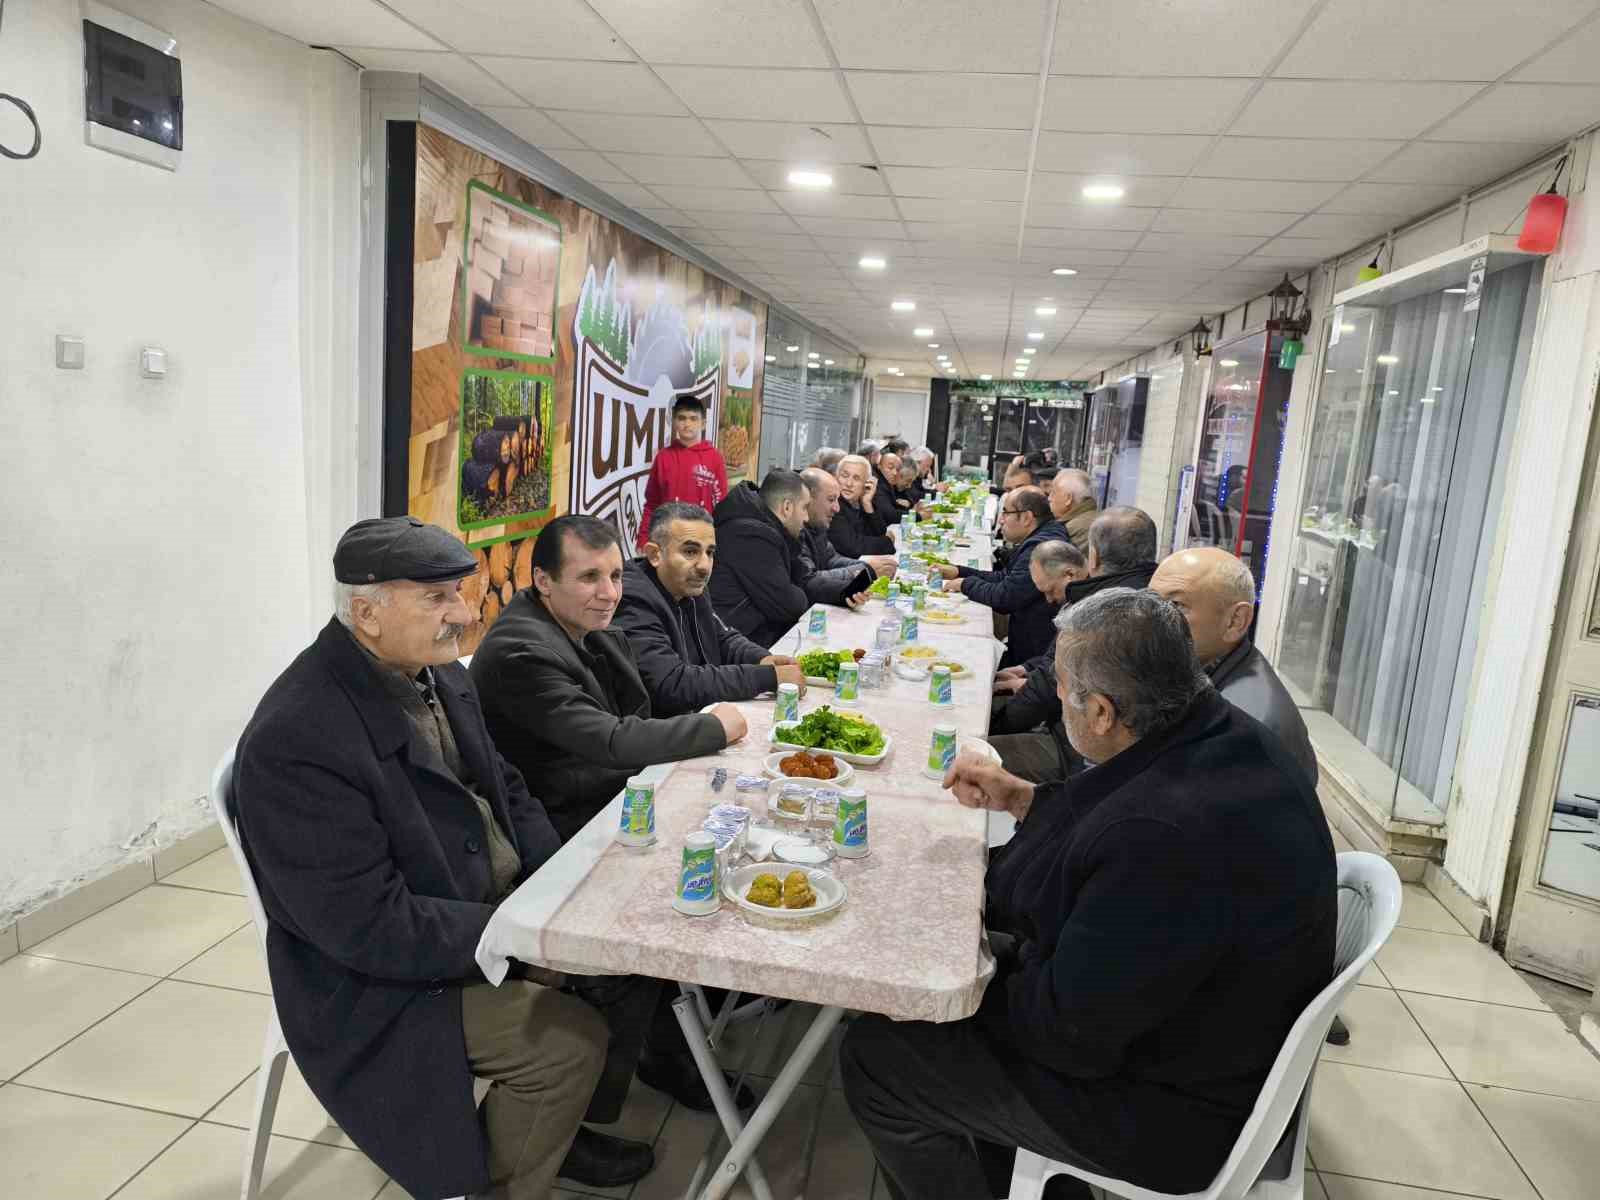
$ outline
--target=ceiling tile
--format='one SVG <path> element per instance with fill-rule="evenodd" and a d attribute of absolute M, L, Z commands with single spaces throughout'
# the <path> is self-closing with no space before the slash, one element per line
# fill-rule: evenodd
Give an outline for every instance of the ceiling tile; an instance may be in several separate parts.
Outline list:
<path fill-rule="evenodd" d="M 888 259 L 888 271 L 898 270 L 902 260 L 913 258 L 916 253 L 912 243 L 899 237 L 877 237 L 869 242 L 859 237 L 843 237 L 827 235 L 815 236 L 816 244 L 831 252 L 850 255 L 852 267 L 862 253 L 869 250 L 879 253 Z"/>
<path fill-rule="evenodd" d="M 1228 132 L 1238 135 L 1378 139 L 1411 138 L 1420 134 L 1480 91 L 1480 85 L 1468 83 L 1381 83 L 1337 81 L 1268 80 Z"/>
<path fill-rule="evenodd" d="M 1582 28 L 1562 37 L 1556 45 L 1512 77 L 1518 81 L 1539 82 L 1559 82 L 1600 84 L 1600 21 L 1593 21 Z"/>
<path fill-rule="evenodd" d="M 1455 80 L 1493 81 L 1593 11 L 1592 0 L 1543 0 L 1535 5 L 1517 5 L 1481 0 L 1465 3 L 1460 0 L 1331 0 L 1277 69 L 1277 75 L 1347 79 Z"/>
<path fill-rule="evenodd" d="M 1287 261 L 1291 260 L 1310 265 L 1341 254 L 1350 248 L 1348 241 L 1341 238 L 1300 238 L 1285 236 L 1267 242 L 1241 264 L 1242 269 L 1264 262 L 1269 264 L 1275 260 Z"/>
<path fill-rule="evenodd" d="M 1116 204 L 1109 205 L 1030 203 L 1028 213 L 1028 222 L 1030 226 L 1070 229 L 1103 229 L 1141 232 L 1149 227 L 1159 209 L 1154 207 L 1143 208 Z"/>
<path fill-rule="evenodd" d="M 416 29 L 373 0 L 348 0 L 333 5 L 324 0 L 214 0 L 215 6 L 309 45 L 338 46 L 351 45 L 397 49 L 442 50 L 444 45 Z"/>
<path fill-rule="evenodd" d="M 1029 135 L 1019 130 L 926 129 L 897 126 L 871 126 L 868 130 L 880 162 L 887 165 L 936 166 L 967 167 L 978 161 L 991 168 L 1019 170 L 1026 168 Z"/>
<path fill-rule="evenodd" d="M 1145 235 L 1139 246 L 1140 250 L 1148 252 L 1161 252 L 1168 251 L 1219 254 L 1233 253 L 1237 256 L 1250 252 L 1262 244 L 1263 238 L 1239 235 L 1181 234 L 1152 232 Z"/>
<path fill-rule="evenodd" d="M 1049 80 L 1041 128 L 1053 130 L 1092 132 L 1211 134 L 1223 130 L 1253 85 L 1251 80 L 1198 78 L 1121 78 L 1090 76 L 1055 76 Z"/>
<path fill-rule="evenodd" d="M 1315 0 L 1209 0 L 1205 3 L 1175 3 L 1171 0 L 1083 0 L 1061 6 L 1055 37 L 1052 72 L 1115 75 L 1194 75 L 1200 66 L 1208 75 L 1253 76 L 1260 74 L 1300 26 Z"/>
<path fill-rule="evenodd" d="M 630 116 L 567 111 L 560 114 L 559 122 L 593 148 L 601 151 L 643 154 L 675 154 L 711 157 L 721 156 L 721 148 L 696 119 L 687 117 L 662 117 Z"/>
<path fill-rule="evenodd" d="M 997 226 L 1014 233 L 1021 217 L 1021 204 L 1016 202 L 956 199 L 952 198 L 913 198 L 900 198 L 899 204 L 903 217 L 909 221 L 968 223 L 991 227 Z"/>
<path fill-rule="evenodd" d="M 1339 214 L 1391 214 L 1398 217 L 1415 217 L 1448 204 L 1460 197 L 1461 189 L 1450 185 L 1381 183 L 1355 183 L 1328 202 L 1322 211 Z"/>
<path fill-rule="evenodd" d="M 503 0 L 383 0 L 384 5 L 436 36 L 441 41 L 462 52 L 541 56 L 554 59 L 631 60 L 634 56 L 583 0 L 540 0 L 538 19 L 510 20 Z M 324 8 L 341 7 L 323 0 L 312 0 Z M 270 0 L 276 8 L 283 0 Z"/>
<path fill-rule="evenodd" d="M 845 79 L 866 124 L 1025 129 L 1032 129 L 1039 81 L 1034 75 L 906 72 L 849 72 Z"/>
<path fill-rule="evenodd" d="M 602 184 L 617 182 L 633 183 L 632 177 L 596 151 L 556 149 L 543 151 L 549 156 L 588 182 Z M 660 207 L 659 199 L 649 203 L 655 207 Z"/>
<path fill-rule="evenodd" d="M 1339 183 L 1190 177 L 1180 188 L 1172 204 L 1181 207 L 1279 212 L 1310 212 L 1339 192 Z"/>
<path fill-rule="evenodd" d="M 1177 250 L 1155 251 L 1137 250 L 1126 256 L 1129 265 L 1159 266 L 1163 264 L 1191 265 L 1216 269 L 1232 265 L 1241 255 L 1234 253 L 1207 253 L 1189 250 Z"/>
<path fill-rule="evenodd" d="M 1489 181 L 1535 159 L 1548 145 L 1535 142 L 1507 142 L 1485 143 L 1434 141 L 1418 141 L 1409 144 L 1393 159 L 1371 172 L 1372 180 L 1388 182 L 1447 183 L 1470 186 Z"/>
<path fill-rule="evenodd" d="M 783 190 L 772 193 L 780 208 L 797 215 L 841 217 L 894 221 L 898 219 L 893 199 L 885 196 L 842 195 L 830 192 L 816 192 L 796 190 Z"/>
<path fill-rule="evenodd" d="M 1070 133 L 1047 131 L 1039 134 L 1036 168 L 1040 170 L 1094 174 L 1186 175 L 1212 141 L 1209 137 L 1195 136 Z"/>
<path fill-rule="evenodd" d="M 729 230 L 716 235 L 721 242 L 745 252 L 761 249 L 784 250 L 809 250 L 815 245 L 809 235 L 797 232 L 777 233 L 754 231 L 735 231 Z"/>
<path fill-rule="evenodd" d="M 1003 171 L 978 168 L 928 168 L 891 166 L 885 168 L 884 173 L 895 194 L 901 197 L 949 197 L 985 200 L 1021 201 L 1027 174 L 1022 171 Z"/>
<path fill-rule="evenodd" d="M 649 186 L 660 184 L 687 187 L 697 186 L 748 189 L 756 187 L 757 183 L 740 166 L 736 160 L 724 157 L 687 157 L 671 155 L 617 153 L 607 154 L 607 159 L 634 180 Z"/>
<path fill-rule="evenodd" d="M 663 202 L 648 189 L 639 184 L 619 182 L 607 182 L 596 186 L 635 210 L 650 207 L 657 207 Z"/>
<path fill-rule="evenodd" d="M 455 54 L 408 50 L 379 49 L 341 44 L 336 48 L 368 70 L 381 71 L 414 72 L 426 76 L 468 103 L 478 106 L 518 106 L 524 101 L 469 60 Z"/>
<path fill-rule="evenodd" d="M 1078 203 L 1085 185 L 1106 181 L 1107 176 L 1036 171 L 1029 197 L 1035 202 L 1054 203 Z M 1121 203 L 1136 207 L 1158 207 L 1169 202 L 1182 184 L 1181 176 L 1154 176 L 1118 175 L 1114 178 L 1126 191 Z"/>
<path fill-rule="evenodd" d="M 1037 52 L 1030 57 L 1025 48 L 1035 46 L 1044 33 L 1046 0 L 987 0 L 982 4 L 953 0 L 813 0 L 838 61 L 844 68 L 966 71 L 1037 72 Z"/>
<path fill-rule="evenodd" d="M 743 190 L 709 187 L 685 187 L 657 185 L 651 189 L 666 204 L 684 211 L 713 212 L 717 211 L 750 213 L 777 212 L 778 208 L 766 192 L 757 190 Z"/>
<path fill-rule="evenodd" d="M 766 231 L 784 233 L 796 232 L 796 221 L 787 214 L 779 213 L 692 210 L 685 213 L 687 217 L 706 229 L 737 231 Z"/>
<path fill-rule="evenodd" d="M 740 0 L 735 5 L 722 0 L 675 0 L 671 3 L 641 3 L 637 0 L 590 0 L 593 7 L 644 60 L 656 63 L 680 63 L 735 62 L 745 66 L 826 67 L 830 65 L 802 0 Z M 540 0 L 541 12 L 547 0 Z"/>
<path fill-rule="evenodd" d="M 904 237 L 904 227 L 897 221 L 803 216 L 792 218 L 802 228 L 814 234 L 837 237 L 848 236 L 900 238 Z"/>
<path fill-rule="evenodd" d="M 585 111 L 666 116 L 682 115 L 688 111 L 644 64 L 572 61 L 480 55 L 474 61 L 530 103 L 553 111 L 569 108 Z"/>
<path fill-rule="evenodd" d="M 1386 232 L 1394 222 L 1394 218 L 1381 214 L 1364 214 L 1336 212 L 1318 212 L 1302 218 L 1291 228 L 1286 231 L 1289 236 L 1342 239 L 1352 248 L 1373 235 Z"/>
<path fill-rule="evenodd" d="M 1139 242 L 1140 233 L 1136 231 L 1092 230 L 1077 228 L 1061 228 L 1030 223 L 1025 234 L 1025 247 L 1042 247 L 1112 252 L 1131 248 Z M 1108 261 L 1103 259 L 1087 258 L 1083 261 Z"/>
<path fill-rule="evenodd" d="M 1233 211 L 1222 209 L 1199 209 L 1167 208 L 1158 215 L 1152 227 L 1154 231 L 1180 233 L 1213 233 L 1267 237 L 1281 232 L 1300 217 L 1299 213 L 1260 211 Z"/>
<path fill-rule="evenodd" d="M 843 195 L 887 195 L 889 191 L 880 172 L 873 167 L 831 162 L 827 167 L 834 180 L 833 192 Z M 775 191 L 789 189 L 787 174 L 795 167 L 793 163 L 784 161 L 744 159 L 740 162 L 749 175 L 760 185 Z"/>
<path fill-rule="evenodd" d="M 871 161 L 871 154 L 860 127 L 848 124 L 830 124 L 810 125 L 798 123 L 719 120 L 708 121 L 707 125 L 732 153 L 743 159 L 774 159 L 788 162 L 791 166 L 825 163 L 862 163 Z"/>
<path fill-rule="evenodd" d="M 531 108 L 520 106 L 511 107 L 480 105 L 480 111 L 532 145 L 547 152 L 553 149 L 568 150 L 581 150 L 584 145 L 581 139 L 568 132 L 541 112 Z"/>
<path fill-rule="evenodd" d="M 1262 179 L 1347 181 L 1355 179 L 1403 146 L 1404 142 L 1343 139 L 1302 139 L 1223 137 L 1197 169 L 1207 176 Z"/>
<path fill-rule="evenodd" d="M 1429 134 L 1438 138 L 1480 141 L 1556 142 L 1600 121 L 1600 86 L 1520 83 L 1507 83 L 1499 86 L 1476 100 L 1464 110 Z"/>
<path fill-rule="evenodd" d="M 792 122 L 851 123 L 856 118 L 833 70 L 779 70 L 764 68 L 687 66 L 660 66 L 656 68 L 662 79 L 696 115 L 712 118 L 771 120 Z"/>

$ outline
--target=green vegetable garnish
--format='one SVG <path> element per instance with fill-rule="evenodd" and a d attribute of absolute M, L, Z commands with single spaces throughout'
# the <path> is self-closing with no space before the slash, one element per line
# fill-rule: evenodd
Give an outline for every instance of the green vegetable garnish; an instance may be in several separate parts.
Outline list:
<path fill-rule="evenodd" d="M 935 565 L 952 565 L 949 560 L 937 554 L 929 552 L 916 552 L 913 557 L 927 563 Z"/>
<path fill-rule="evenodd" d="M 881 729 L 871 722 L 842 716 L 825 705 L 809 713 L 799 724 L 777 726 L 774 740 L 781 744 L 867 756 L 876 755 L 884 750 L 884 738 Z"/>
<path fill-rule="evenodd" d="M 832 682 L 836 680 L 839 666 L 842 662 L 854 661 L 854 655 L 850 650 L 838 651 L 815 650 L 801 655 L 798 661 L 803 674 L 808 678 L 824 678 Z"/>
<path fill-rule="evenodd" d="M 890 580 L 886 577 L 877 577 L 869 587 L 868 591 L 870 595 L 881 598 L 887 598 Z"/>

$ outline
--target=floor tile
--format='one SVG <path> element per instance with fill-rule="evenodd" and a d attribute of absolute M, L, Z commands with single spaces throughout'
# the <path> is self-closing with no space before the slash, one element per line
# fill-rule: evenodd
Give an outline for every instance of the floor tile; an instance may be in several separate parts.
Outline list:
<path fill-rule="evenodd" d="M 161 880 L 163 885 L 175 886 L 212 891 L 244 896 L 245 892 L 236 862 L 231 850 L 225 847 L 208 854 L 192 864 L 175 872 Z"/>
<path fill-rule="evenodd" d="M 1596 1194 L 1596 1180 L 1600 1180 L 1600 1142 L 1594 1134 L 1600 1127 L 1600 1106 L 1590 1102 L 1468 1084 L 1466 1089 L 1534 1182 L 1544 1200 L 1592 1200 Z"/>
<path fill-rule="evenodd" d="M 624 1103 L 622 1114 L 618 1121 L 610 1124 L 597 1124 L 592 1127 L 601 1132 L 626 1139 L 654 1144 L 674 1107 L 673 1101 L 665 1095 L 634 1080 Z M 624 1200 L 630 1195 L 632 1185 L 609 1189 L 587 1186 L 582 1189 L 583 1194 L 615 1200 Z M 563 1180 L 569 1188 L 575 1186 L 574 1181 Z"/>
<path fill-rule="evenodd" d="M 1375 958 L 1368 965 L 1358 978 L 1358 985 L 1362 986 L 1384 988 L 1390 988 L 1391 986 L 1387 978 L 1383 973 Z"/>
<path fill-rule="evenodd" d="M 1537 995 L 1495 951 L 1473 939 L 1412 929 L 1396 928 L 1376 957 L 1388 982 L 1398 990 L 1420 992 L 1549 1011 Z"/>
<path fill-rule="evenodd" d="M 191 1123 L 181 1118 L 11 1085 L 0 1088 L 0 1144 L 6 1194 L 31 1200 L 96 1200 L 108 1196 L 183 1133 Z"/>
<path fill-rule="evenodd" d="M 0 963 L 5 962 L 20 952 L 18 932 L 15 923 L 0 928 Z"/>
<path fill-rule="evenodd" d="M 1400 993 L 1407 1007 L 1458 1078 L 1464 1081 L 1600 1102 L 1600 1063 L 1555 1014 L 1434 996 Z"/>
<path fill-rule="evenodd" d="M 173 977 L 181 980 L 270 994 L 271 987 L 258 936 L 253 923 L 237 931 L 175 973 Z"/>
<path fill-rule="evenodd" d="M 33 947 L 32 953 L 105 967 L 166 976 L 251 921 L 248 905 L 242 898 L 161 886 L 150 886 Z"/>
<path fill-rule="evenodd" d="M 1514 967 L 1521 979 L 1530 986 L 1549 1007 L 1561 1016 L 1567 1027 L 1576 1034 L 1584 1014 L 1590 1011 L 1593 1001 L 1593 992 Z"/>
<path fill-rule="evenodd" d="M 797 1089 L 764 1141 L 759 1157 L 775 1195 L 794 1195 L 798 1191 L 805 1141 L 820 1096 L 827 1098 L 806 1195 L 838 1200 L 870 1200 L 875 1166 L 870 1146 L 838 1091 L 804 1086 Z M 676 1200 L 684 1194 L 715 1123 L 715 1117 L 675 1106 L 656 1145 L 657 1166 L 636 1186 L 632 1200 Z M 730 1193 L 734 1200 L 749 1200 L 751 1193 L 742 1179 Z"/>
<path fill-rule="evenodd" d="M 1464 936 L 1468 936 L 1467 932 L 1442 904 L 1421 884 L 1404 884 L 1402 908 L 1398 923 L 1402 927 Z"/>
<path fill-rule="evenodd" d="M 1312 1097 L 1310 1150 L 1319 1171 L 1381 1179 L 1421 1187 L 1469 1192 L 1498 1200 L 1536 1200 L 1535 1192 L 1460 1085 L 1452 1081 L 1326 1062 L 1317 1071 Z"/>
<path fill-rule="evenodd" d="M 152 861 L 146 859 L 127 864 L 48 902 L 42 907 L 16 921 L 20 949 L 30 949 L 65 929 L 149 887 L 154 881 Z"/>
<path fill-rule="evenodd" d="M 166 980 L 145 993 L 19 1077 L 21 1082 L 60 1091 L 195 1117 L 203 1116 L 258 1066 L 271 1001 L 268 997 Z"/>
<path fill-rule="evenodd" d="M 1307 1170 L 1304 1177 L 1304 1200 L 1328 1200 L 1328 1195 L 1319 1175 L 1315 1172 Z"/>
<path fill-rule="evenodd" d="M 1463 1200 L 1459 1194 L 1344 1176 L 1322 1173 L 1320 1178 L 1329 1200 Z"/>
<path fill-rule="evenodd" d="M 247 1135 L 242 1131 L 201 1122 L 119 1192 L 116 1200 L 236 1200 L 240 1193 Z M 371 1200 L 385 1183 L 386 1176 L 364 1156 L 355 1151 L 275 1137 L 270 1141 L 263 1177 L 262 1200 Z"/>
<path fill-rule="evenodd" d="M 1340 1047 L 1325 1044 L 1322 1053 L 1323 1060 L 1450 1079 L 1450 1070 L 1432 1046 L 1398 994 L 1386 988 L 1357 987 L 1349 994 L 1341 1007 L 1341 1013 L 1352 1034 L 1348 1045 Z"/>
<path fill-rule="evenodd" d="M 767 1079 L 774 1078 L 787 1061 L 819 1011 L 815 1004 L 792 1003 L 771 1015 L 760 1030 L 758 1043 L 749 1059 L 747 1068 L 752 1075 Z M 742 1059 L 745 1050 L 757 1035 L 758 1026 L 756 1021 L 727 1030 L 718 1052 L 719 1061 L 733 1069 Z M 836 1029 L 827 1048 L 816 1057 L 802 1078 L 803 1083 L 820 1086 L 829 1082 L 840 1034 Z"/>
<path fill-rule="evenodd" d="M 286 1067 L 272 1124 L 272 1132 L 276 1135 L 350 1148 L 353 1144 L 348 1137 L 332 1120 L 312 1093 L 291 1058 Z M 251 1074 L 205 1117 L 208 1122 L 249 1129 L 254 1123 L 258 1071 Z"/>
<path fill-rule="evenodd" d="M 12 1077 L 158 982 L 155 978 L 65 962 L 24 954 L 0 964 L 0 1080 Z"/>

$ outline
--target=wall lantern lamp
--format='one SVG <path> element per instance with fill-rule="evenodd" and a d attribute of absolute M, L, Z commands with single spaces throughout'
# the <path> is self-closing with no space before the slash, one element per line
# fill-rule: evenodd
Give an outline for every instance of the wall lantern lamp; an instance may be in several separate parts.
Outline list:
<path fill-rule="evenodd" d="M 1212 351 L 1210 341 L 1211 329 L 1202 316 L 1185 336 L 1190 338 L 1193 351 L 1197 358 L 1209 356 Z"/>
<path fill-rule="evenodd" d="M 1304 293 L 1292 283 L 1287 275 L 1268 295 L 1270 310 L 1268 326 L 1280 332 L 1282 339 L 1278 364 L 1280 368 L 1292 370 L 1304 350 L 1304 335 L 1309 323 L 1308 309 L 1303 305 Z"/>

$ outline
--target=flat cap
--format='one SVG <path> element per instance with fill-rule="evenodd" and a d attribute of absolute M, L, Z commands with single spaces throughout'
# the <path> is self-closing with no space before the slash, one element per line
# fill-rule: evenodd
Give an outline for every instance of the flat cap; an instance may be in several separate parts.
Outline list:
<path fill-rule="evenodd" d="M 335 578 L 343 584 L 362 584 L 401 580 L 435 583 L 470 576 L 478 567 L 478 559 L 462 542 L 441 528 L 409 516 L 362 520 L 348 529 L 339 540 L 333 559 Z"/>

